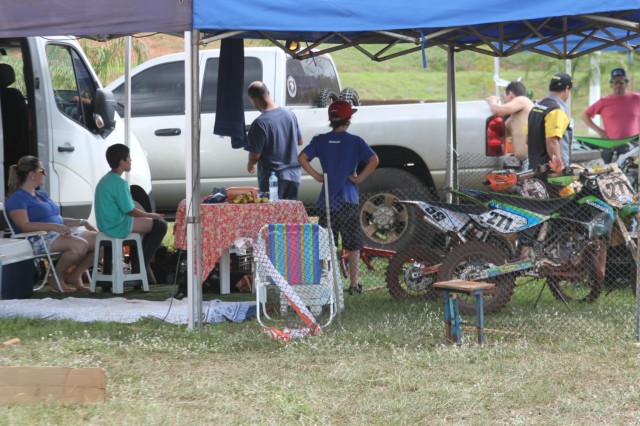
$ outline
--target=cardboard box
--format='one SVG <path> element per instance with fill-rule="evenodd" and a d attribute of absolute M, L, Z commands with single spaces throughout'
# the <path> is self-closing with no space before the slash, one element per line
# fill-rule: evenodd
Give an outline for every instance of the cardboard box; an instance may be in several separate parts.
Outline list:
<path fill-rule="evenodd" d="M 36 367 L 0 367 L 0 403 L 4 404 L 19 403 L 29 403 L 55 401 L 67 404 L 74 403 L 87 403 L 104 402 L 106 390 L 106 376 L 104 370 L 100 368 Z"/>
<path fill-rule="evenodd" d="M 21 239 L 0 239 L 0 299 L 15 299 L 30 298 L 33 294 L 33 288 L 35 273 L 34 258 L 31 246 L 28 241 Z"/>

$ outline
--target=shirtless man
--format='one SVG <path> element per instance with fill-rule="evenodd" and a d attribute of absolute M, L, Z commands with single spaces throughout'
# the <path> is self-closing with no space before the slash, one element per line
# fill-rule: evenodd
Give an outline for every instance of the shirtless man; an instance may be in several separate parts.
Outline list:
<path fill-rule="evenodd" d="M 491 109 L 492 114 L 499 116 L 509 116 L 505 124 L 513 143 L 515 157 L 522 162 L 523 169 L 528 169 L 528 160 L 527 155 L 528 151 L 527 142 L 527 135 L 525 132 L 529 113 L 533 107 L 533 103 L 530 99 L 526 97 L 526 89 L 523 83 L 516 81 L 512 81 L 505 89 L 505 103 L 500 105 L 498 96 L 490 96 L 486 99 Z"/>

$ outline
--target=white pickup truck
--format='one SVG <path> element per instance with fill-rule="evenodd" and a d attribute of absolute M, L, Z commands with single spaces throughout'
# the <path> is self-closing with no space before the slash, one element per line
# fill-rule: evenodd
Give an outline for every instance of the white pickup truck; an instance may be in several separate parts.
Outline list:
<path fill-rule="evenodd" d="M 339 97 L 359 106 L 349 131 L 359 135 L 372 146 L 380 160 L 379 169 L 359 187 L 362 195 L 361 224 L 368 245 L 382 245 L 390 249 L 396 249 L 410 241 L 416 220 L 397 200 L 401 197 L 436 194 L 444 187 L 446 163 L 446 104 L 442 102 L 387 105 L 360 105 L 356 91 L 342 88 L 333 60 L 327 55 L 296 61 L 276 47 L 245 48 L 245 84 L 258 80 L 265 81 L 275 103 L 295 111 L 306 143 L 314 136 L 329 130 L 326 105 Z M 146 151 L 151 169 L 157 210 L 175 211 L 177 204 L 185 195 L 184 88 L 184 54 L 172 54 L 149 60 L 132 70 L 132 129 Z M 201 184 L 204 195 L 216 187 L 257 186 L 257 178 L 246 171 L 247 151 L 231 149 L 230 138 L 214 135 L 219 50 L 200 51 L 201 120 Z M 459 153 L 471 158 L 471 162 L 460 161 L 460 167 L 474 173 L 461 173 L 460 185 L 470 184 L 470 175 L 477 185 L 485 171 L 501 166 L 505 146 L 504 133 L 488 132 L 491 112 L 485 101 L 457 103 L 457 141 Z M 312 208 L 320 187 L 309 175 L 303 175 L 299 198 Z M 120 104 L 124 102 L 124 85 L 122 77 L 107 86 Z M 259 114 L 245 96 L 245 124 L 250 124 Z"/>

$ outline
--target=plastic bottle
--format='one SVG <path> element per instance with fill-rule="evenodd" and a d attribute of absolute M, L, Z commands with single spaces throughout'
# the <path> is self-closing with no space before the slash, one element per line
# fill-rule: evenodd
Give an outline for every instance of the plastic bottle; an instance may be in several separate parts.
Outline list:
<path fill-rule="evenodd" d="M 271 176 L 269 178 L 269 202 L 273 202 L 278 200 L 278 179 L 275 173 L 276 172 L 271 172 Z"/>

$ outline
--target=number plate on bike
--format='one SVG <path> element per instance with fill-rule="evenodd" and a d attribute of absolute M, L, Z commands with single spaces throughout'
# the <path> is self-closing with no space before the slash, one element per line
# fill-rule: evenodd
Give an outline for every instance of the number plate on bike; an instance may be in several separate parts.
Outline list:
<path fill-rule="evenodd" d="M 540 223 L 542 218 L 538 216 L 510 209 L 509 206 L 498 206 L 499 208 L 495 208 L 487 212 L 477 216 L 471 216 L 477 221 L 485 226 L 492 228 L 501 233 L 508 233 L 517 232 Z"/>
<path fill-rule="evenodd" d="M 630 184 L 625 175 L 620 172 L 613 172 L 598 176 L 597 180 L 598 186 L 606 202 L 615 207 L 620 208 L 633 201 L 634 194 Z"/>

